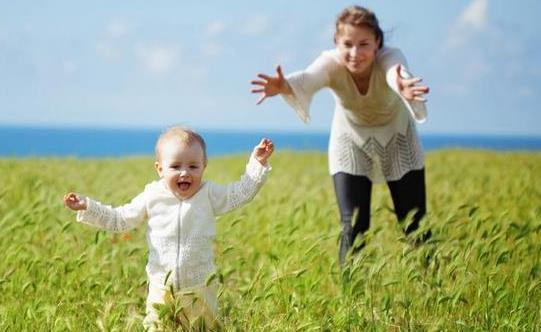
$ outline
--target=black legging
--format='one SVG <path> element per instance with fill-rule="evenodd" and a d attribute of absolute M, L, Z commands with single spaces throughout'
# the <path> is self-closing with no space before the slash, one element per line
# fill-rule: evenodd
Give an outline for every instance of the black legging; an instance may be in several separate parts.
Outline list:
<path fill-rule="evenodd" d="M 358 176 L 340 172 L 333 176 L 335 190 L 340 211 L 343 230 L 346 231 L 351 230 L 354 211 L 357 210 L 357 216 L 351 231 L 351 242 L 353 242 L 358 234 L 362 234 L 368 230 L 370 225 L 370 207 L 372 186 L 372 182 L 365 176 Z M 387 182 L 390 191 L 398 221 L 404 220 L 411 211 L 415 210 L 412 221 L 404 232 L 408 234 L 418 229 L 420 221 L 426 212 L 426 199 L 425 178 L 424 169 L 419 170 L 413 170 L 407 173 L 399 180 Z"/>

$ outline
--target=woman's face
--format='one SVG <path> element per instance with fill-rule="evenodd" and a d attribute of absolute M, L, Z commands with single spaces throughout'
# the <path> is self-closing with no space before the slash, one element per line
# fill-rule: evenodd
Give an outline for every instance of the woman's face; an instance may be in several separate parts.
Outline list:
<path fill-rule="evenodd" d="M 354 76 L 365 77 L 369 77 L 371 72 L 372 66 L 376 57 L 376 53 L 378 49 L 379 41 L 376 37 L 372 29 L 365 27 L 359 27 L 348 24 L 345 24 L 340 27 L 336 37 L 336 45 L 342 62 L 346 67 Z"/>

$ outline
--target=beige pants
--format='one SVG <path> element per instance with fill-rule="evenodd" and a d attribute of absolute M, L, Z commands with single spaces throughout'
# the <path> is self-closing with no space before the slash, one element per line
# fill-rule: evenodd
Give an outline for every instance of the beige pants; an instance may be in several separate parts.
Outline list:
<path fill-rule="evenodd" d="M 160 330 L 161 326 L 166 324 L 162 324 L 159 319 L 159 310 L 153 305 L 158 304 L 173 304 L 178 307 L 182 308 L 181 314 L 175 319 L 176 323 L 182 326 L 189 326 L 198 319 L 203 320 L 206 326 L 215 330 L 221 327 L 218 317 L 217 292 L 217 285 L 214 283 L 208 286 L 195 287 L 176 291 L 172 295 L 171 289 L 159 284 L 149 283 L 149 289 L 146 304 L 146 316 L 142 323 L 146 331 L 152 331 Z M 171 324 L 176 324 L 172 320 Z"/>

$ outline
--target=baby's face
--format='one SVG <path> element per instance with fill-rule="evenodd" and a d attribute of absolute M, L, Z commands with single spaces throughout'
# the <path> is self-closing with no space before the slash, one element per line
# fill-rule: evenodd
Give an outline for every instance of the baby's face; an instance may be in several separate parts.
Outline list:
<path fill-rule="evenodd" d="M 160 145 L 160 160 L 156 162 L 155 166 L 158 173 L 165 182 L 169 190 L 176 196 L 181 199 L 187 199 L 193 196 L 200 188 L 204 171 L 206 167 L 203 150 L 200 144 L 195 142 L 189 145 L 173 140 L 167 140 Z"/>

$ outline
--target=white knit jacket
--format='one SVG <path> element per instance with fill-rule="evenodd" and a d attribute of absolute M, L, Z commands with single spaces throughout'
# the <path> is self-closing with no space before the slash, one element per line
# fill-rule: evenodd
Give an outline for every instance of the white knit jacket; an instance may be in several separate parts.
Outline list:
<path fill-rule="evenodd" d="M 149 248 L 149 255 L 146 270 L 150 282 L 162 285 L 172 285 L 177 289 L 200 286 L 214 269 L 214 261 L 212 243 L 215 236 L 215 217 L 239 207 L 253 199 L 263 184 L 271 166 L 263 166 L 252 157 L 247 164 L 245 173 L 239 181 L 224 185 L 204 181 L 198 192 L 188 199 L 180 200 L 170 192 L 162 181 L 155 181 L 147 185 L 144 191 L 137 196 L 128 204 L 114 208 L 87 198 L 87 209 L 78 212 L 76 221 L 114 232 L 123 232 L 133 228 L 143 221 L 147 221 L 147 240 Z"/>

